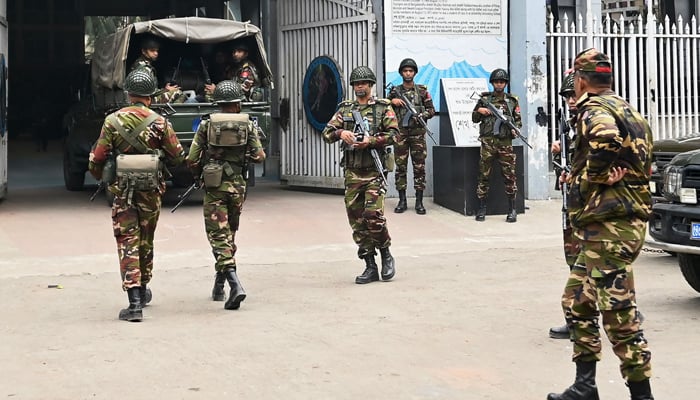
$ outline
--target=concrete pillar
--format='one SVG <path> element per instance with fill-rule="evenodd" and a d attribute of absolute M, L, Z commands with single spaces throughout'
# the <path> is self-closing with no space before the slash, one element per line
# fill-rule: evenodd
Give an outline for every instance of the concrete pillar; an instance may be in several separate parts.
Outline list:
<path fill-rule="evenodd" d="M 510 89 L 513 94 L 519 96 L 523 126 L 522 132 L 534 149 L 530 149 L 524 146 L 526 160 L 525 164 L 525 187 L 517 189 L 528 199 L 535 200 L 548 199 L 550 191 L 549 184 L 549 158 L 548 127 L 538 125 L 536 117 L 540 109 L 546 113 L 547 107 L 547 82 L 546 13 L 542 2 L 511 0 L 509 14 L 510 22 L 509 55 Z"/>

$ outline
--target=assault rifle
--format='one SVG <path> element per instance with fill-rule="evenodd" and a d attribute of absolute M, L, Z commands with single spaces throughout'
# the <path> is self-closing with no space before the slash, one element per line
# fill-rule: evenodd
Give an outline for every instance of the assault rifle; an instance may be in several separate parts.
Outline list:
<path fill-rule="evenodd" d="M 568 136 L 570 127 L 566 118 L 564 109 L 559 109 L 559 128 L 560 152 L 561 162 L 560 164 L 553 160 L 553 164 L 563 171 L 568 173 L 570 170 L 568 163 L 568 147 L 569 149 Z M 559 184 L 562 194 L 562 229 L 567 230 L 567 202 L 568 192 L 567 184 L 565 181 Z"/>
<path fill-rule="evenodd" d="M 178 203 L 171 209 L 171 213 L 174 213 L 184 202 L 193 192 L 201 187 L 201 183 L 199 180 L 195 180 L 182 195 L 179 195 L 178 198 L 180 199 Z"/>
<path fill-rule="evenodd" d="M 401 127 L 405 128 L 409 127 L 410 121 L 413 118 L 419 122 L 421 126 L 425 129 L 431 139 L 436 145 L 438 144 L 435 139 L 431 130 L 429 129 L 425 120 L 422 116 L 416 109 L 412 103 L 406 97 L 398 88 L 395 92 L 399 97 L 399 99 L 403 101 L 406 112 L 401 122 Z M 391 91 L 395 86 L 390 83 L 386 87 Z"/>
<path fill-rule="evenodd" d="M 513 122 L 506 117 L 501 110 L 496 107 L 490 102 L 483 97 L 485 96 L 478 96 L 481 102 L 496 118 L 496 122 L 494 125 L 493 133 L 495 137 L 500 137 L 500 127 L 504 124 L 511 130 L 515 132 L 516 136 L 521 139 L 523 143 L 527 145 L 529 148 L 533 149 L 533 147 L 529 144 L 524 136 L 522 136 L 520 129 L 513 124 Z M 473 100 L 475 92 L 473 93 L 471 97 Z"/>
<path fill-rule="evenodd" d="M 202 71 L 206 86 L 207 85 L 211 85 L 212 83 L 208 68 L 203 58 L 201 57 L 200 56 L 200 60 L 202 67 Z"/>
<path fill-rule="evenodd" d="M 96 190 L 91 196 L 89 199 L 90 202 L 92 202 L 101 191 L 105 190 L 107 185 L 106 184 L 104 180 L 101 180 Z"/>
<path fill-rule="evenodd" d="M 355 139 L 359 142 L 363 141 L 365 136 L 370 136 L 369 128 L 366 119 L 364 119 L 359 111 L 353 109 L 352 114 L 355 125 L 354 127 Z M 376 168 L 380 175 L 385 186 L 388 187 L 388 182 L 384 173 L 384 168 L 382 162 L 376 149 L 370 148 L 370 153 L 372 157 Z"/>

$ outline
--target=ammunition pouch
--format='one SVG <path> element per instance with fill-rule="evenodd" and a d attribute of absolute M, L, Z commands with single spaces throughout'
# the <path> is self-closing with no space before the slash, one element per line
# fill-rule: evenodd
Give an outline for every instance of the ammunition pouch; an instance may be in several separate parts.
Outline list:
<path fill-rule="evenodd" d="M 210 188 L 215 188 L 220 186 L 222 182 L 223 174 L 223 165 L 216 163 L 210 162 L 204 166 L 202 172 L 202 176 L 205 187 Z"/>

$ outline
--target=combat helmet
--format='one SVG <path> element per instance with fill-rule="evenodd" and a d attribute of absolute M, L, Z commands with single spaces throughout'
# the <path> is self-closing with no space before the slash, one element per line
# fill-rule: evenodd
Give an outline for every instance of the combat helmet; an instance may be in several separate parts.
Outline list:
<path fill-rule="evenodd" d="M 248 52 L 250 51 L 248 45 L 244 42 L 240 41 L 235 43 L 231 46 L 231 51 L 240 50 L 242 50 Z"/>
<path fill-rule="evenodd" d="M 406 58 L 401 61 L 401 62 L 398 69 L 399 74 L 400 74 L 404 67 L 409 67 L 413 69 L 416 74 L 418 73 L 418 67 L 414 59 L 410 58 Z"/>
<path fill-rule="evenodd" d="M 368 81 L 372 83 L 372 84 L 376 84 L 376 77 L 373 71 L 369 67 L 365 66 L 359 66 L 352 70 L 350 77 L 350 83 L 352 86 L 355 82 L 364 81 Z"/>
<path fill-rule="evenodd" d="M 157 83 L 156 79 L 148 68 L 137 68 L 128 74 L 125 79 L 124 89 L 128 94 L 145 97 L 152 96 L 157 90 Z"/>
<path fill-rule="evenodd" d="M 241 98 L 243 97 L 243 92 L 240 85 L 236 82 L 231 80 L 224 80 L 217 84 L 213 93 L 214 102 L 221 104 L 224 103 L 230 103 L 241 102 Z"/>
<path fill-rule="evenodd" d="M 574 78 L 575 74 L 573 70 L 566 74 L 562 82 L 562 85 L 559 92 L 559 95 L 565 97 L 569 94 L 573 94 L 575 92 L 574 83 Z"/>
<path fill-rule="evenodd" d="M 492 83 L 497 80 L 502 80 L 508 82 L 509 82 L 509 77 L 507 71 L 501 68 L 496 68 L 490 75 L 489 82 Z"/>

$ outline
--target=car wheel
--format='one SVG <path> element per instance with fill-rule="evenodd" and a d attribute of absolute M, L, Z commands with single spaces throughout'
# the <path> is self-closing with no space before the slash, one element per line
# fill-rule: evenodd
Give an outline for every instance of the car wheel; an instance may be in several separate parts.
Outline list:
<path fill-rule="evenodd" d="M 699 292 L 700 292 L 700 255 L 688 254 L 678 254 L 678 260 L 681 271 L 685 279 L 692 288 Z"/>
<path fill-rule="evenodd" d="M 72 191 L 80 191 L 84 189 L 85 171 L 76 172 L 71 169 L 71 163 L 70 156 L 68 151 L 64 151 L 63 160 L 63 169 L 64 183 L 67 190 Z"/>

